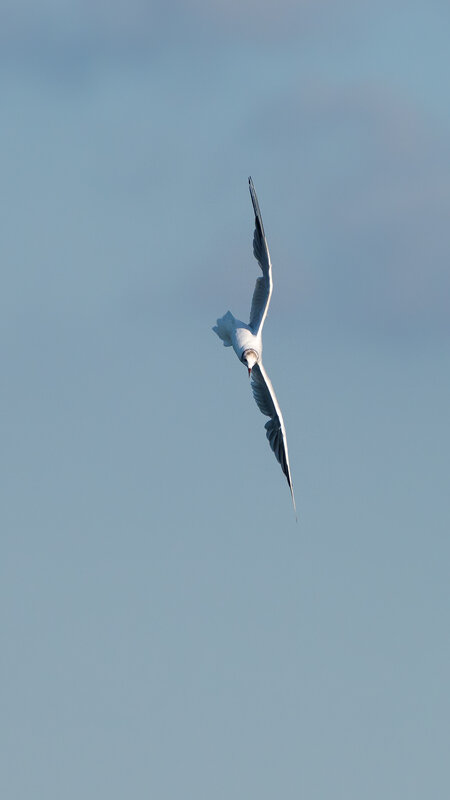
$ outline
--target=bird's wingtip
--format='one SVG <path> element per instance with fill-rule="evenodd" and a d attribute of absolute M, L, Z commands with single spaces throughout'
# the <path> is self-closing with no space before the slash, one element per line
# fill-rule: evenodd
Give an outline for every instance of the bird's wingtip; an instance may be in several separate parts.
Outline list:
<path fill-rule="evenodd" d="M 290 490 L 291 492 L 291 496 L 293 504 L 294 511 L 296 519 L 297 524 L 298 522 L 298 517 L 295 499 L 293 488 L 293 487 L 290 481 L 288 481 Z"/>

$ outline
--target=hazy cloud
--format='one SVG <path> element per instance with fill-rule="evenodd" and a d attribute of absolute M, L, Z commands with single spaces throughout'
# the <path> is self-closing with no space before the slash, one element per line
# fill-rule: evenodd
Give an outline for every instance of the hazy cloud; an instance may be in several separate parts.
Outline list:
<path fill-rule="evenodd" d="M 197 42 L 211 39 L 254 40 L 261 36 L 267 45 L 278 38 L 293 37 L 303 39 L 315 30 L 322 34 L 328 27 L 347 26 L 348 15 L 361 13 L 361 5 L 349 0 L 338 8 L 331 0 L 300 0 L 279 0 L 230 2 L 221 0 L 212 4 L 202 0 L 176 0 L 168 5 L 162 0 L 112 0 L 79 0 L 75 3 L 70 0 L 16 0 L 4 0 L 0 13 L 0 41 L 7 52 L 16 52 L 25 57 L 40 47 L 48 49 L 66 47 L 97 48 L 97 55 L 102 47 L 109 52 L 128 50 L 148 52 L 147 47 L 164 48 L 173 40 Z"/>
<path fill-rule="evenodd" d="M 168 275 L 173 275 L 169 265 L 178 258 L 178 246 L 171 233 L 174 196 L 183 212 L 177 223 L 185 248 L 185 269 L 173 274 L 196 276 L 196 302 L 208 300 L 226 278 L 224 262 L 239 262 L 248 251 L 247 198 L 243 198 L 246 175 L 252 170 L 271 233 L 271 245 L 280 264 L 285 264 L 286 300 L 312 315 L 328 314 L 358 325 L 448 328 L 450 315 L 450 240 L 447 223 L 450 213 L 450 150 L 445 105 L 439 117 L 425 101 L 440 95 L 429 61 L 423 63 L 421 86 L 400 70 L 409 52 L 403 38 L 398 44 L 376 29 L 371 40 L 367 24 L 348 2 L 340 10 L 340 25 L 352 18 L 346 34 L 361 42 L 352 49 L 339 36 L 331 50 L 326 46 L 333 23 L 330 3 L 283 3 L 281 16 L 300 13 L 303 20 L 316 20 L 315 34 L 304 48 L 299 47 L 306 30 L 296 28 L 266 49 L 247 46 L 240 32 L 270 30 L 275 7 L 272 3 L 238 5 L 221 2 L 211 7 L 199 0 L 171 5 L 137 2 L 32 2 L 6 0 L 2 8 L 2 35 L 19 59 L 37 58 L 63 90 L 57 97 L 23 80 L 23 98 L 4 72 L 4 101 L 11 107 L 3 133 L 3 170 L 17 188 L 17 214 L 31 175 L 45 194 L 53 180 L 61 192 L 71 184 L 81 208 L 95 207 L 99 195 L 124 201 L 109 212 L 124 220 L 129 210 L 158 221 L 150 249 L 158 248 Z M 84 175 L 69 161 L 61 183 L 59 166 L 52 177 L 40 170 L 45 157 L 55 160 L 81 158 Z M 200 18 L 210 31 L 228 30 L 229 43 L 207 47 Z M 191 39 L 179 46 L 160 32 L 182 32 L 184 23 Z M 106 51 L 112 57 L 94 77 L 88 65 Z M 249 24 L 233 33 L 226 26 L 238 15 Z M 70 78 L 84 76 L 77 98 L 70 93 Z M 13 193 L 4 191 L 7 214 L 14 214 Z M 107 237 L 112 216 L 104 214 L 103 235 Z M 137 65 L 128 56 L 145 55 Z M 121 246 L 125 255 L 128 240 L 125 232 Z M 191 279 L 183 284 L 183 292 L 193 286 Z M 173 282 L 164 278 L 169 293 Z"/>

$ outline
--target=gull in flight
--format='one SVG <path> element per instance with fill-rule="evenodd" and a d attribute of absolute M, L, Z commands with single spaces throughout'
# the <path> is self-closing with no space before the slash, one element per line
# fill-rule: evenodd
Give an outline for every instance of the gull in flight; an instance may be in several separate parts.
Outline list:
<path fill-rule="evenodd" d="M 239 360 L 247 367 L 254 398 L 261 412 L 270 418 L 265 425 L 267 438 L 287 480 L 295 509 L 295 500 L 289 463 L 286 433 L 282 414 L 273 388 L 262 362 L 262 331 L 268 310 L 273 287 L 271 261 L 260 210 L 253 182 L 249 177 L 249 188 L 255 216 L 255 227 L 253 239 L 253 253 L 262 271 L 262 277 L 257 278 L 252 300 L 249 324 L 236 319 L 229 310 L 217 323 L 213 330 L 223 342 L 224 346 L 232 346 Z"/>

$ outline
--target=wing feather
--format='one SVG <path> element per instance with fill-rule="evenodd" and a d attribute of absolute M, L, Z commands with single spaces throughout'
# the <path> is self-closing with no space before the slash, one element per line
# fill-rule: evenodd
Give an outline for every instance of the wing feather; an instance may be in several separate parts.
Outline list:
<path fill-rule="evenodd" d="M 292 498 L 295 510 L 295 503 L 294 494 L 289 462 L 286 434 L 282 414 L 271 382 L 261 362 L 258 362 L 253 368 L 251 374 L 251 385 L 254 398 L 261 412 L 265 415 L 270 417 L 269 421 L 265 424 L 266 434 L 271 448 L 281 466 L 283 472 L 286 477 L 291 493 Z"/>
<path fill-rule="evenodd" d="M 273 287 L 272 276 L 272 268 L 268 246 L 266 238 L 258 201 L 251 177 L 249 179 L 249 188 L 255 215 L 255 226 L 253 240 L 253 253 L 261 268 L 263 276 L 257 279 L 253 295 L 251 308 L 249 325 L 254 333 L 258 334 L 261 330 L 267 314 Z"/>

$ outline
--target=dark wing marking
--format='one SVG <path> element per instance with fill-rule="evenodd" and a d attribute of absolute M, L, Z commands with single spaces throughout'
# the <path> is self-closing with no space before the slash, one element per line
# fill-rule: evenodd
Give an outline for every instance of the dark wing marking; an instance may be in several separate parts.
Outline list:
<path fill-rule="evenodd" d="M 260 210 L 259 205 L 253 183 L 251 177 L 249 179 L 249 188 L 255 215 L 255 226 L 253 240 L 253 253 L 261 268 L 263 276 L 257 279 L 253 295 L 249 323 L 251 330 L 256 334 L 260 331 L 264 323 L 267 313 L 273 288 L 272 275 L 272 268 L 271 261 Z"/>
<path fill-rule="evenodd" d="M 254 398 L 261 412 L 265 415 L 270 417 L 269 421 L 265 424 L 267 438 L 287 480 L 295 509 L 295 503 L 294 494 L 289 462 L 286 434 L 282 415 L 271 381 L 267 375 L 261 362 L 253 367 L 251 374 L 251 385 Z"/>

